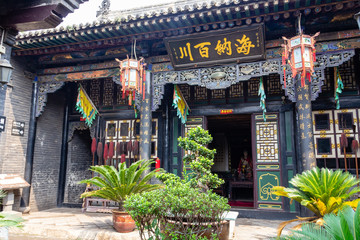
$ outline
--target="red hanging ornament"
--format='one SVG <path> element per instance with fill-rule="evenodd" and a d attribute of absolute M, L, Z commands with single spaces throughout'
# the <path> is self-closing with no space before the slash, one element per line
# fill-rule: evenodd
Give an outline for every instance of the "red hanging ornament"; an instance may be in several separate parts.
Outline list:
<path fill-rule="evenodd" d="M 144 92 L 145 72 L 145 67 L 146 65 L 143 58 L 140 58 L 140 60 L 134 59 L 128 57 L 124 60 L 114 59 L 119 62 L 120 72 L 120 79 L 122 86 L 123 98 L 128 95 L 129 105 L 132 105 L 132 101 L 134 101 L 136 93 L 143 95 L 144 100 Z"/>
<path fill-rule="evenodd" d="M 95 136 L 92 140 L 91 149 L 91 153 L 94 155 L 96 151 L 97 143 Z"/>
<path fill-rule="evenodd" d="M 108 145 L 109 144 L 105 143 L 104 148 L 103 156 L 104 162 L 104 164 L 105 166 L 108 158 Z"/>
<path fill-rule="evenodd" d="M 288 60 L 288 64 L 290 65 L 292 73 L 292 78 L 295 78 L 297 74 L 300 74 L 301 82 L 301 87 L 305 87 L 305 78 L 308 78 L 309 82 L 311 82 L 311 76 L 314 72 L 314 63 L 316 60 L 315 43 L 315 39 L 319 34 L 319 32 L 313 36 L 305 35 L 301 31 L 301 34 L 290 39 L 283 37 L 285 44 L 282 44 L 284 51 L 282 63 L 284 67 L 284 86 L 286 89 L 286 74 L 285 70 L 286 60 Z"/>
<path fill-rule="evenodd" d="M 112 159 L 114 156 L 114 149 L 115 145 L 114 147 L 114 142 L 110 142 L 109 146 L 108 157 L 110 159 Z"/>

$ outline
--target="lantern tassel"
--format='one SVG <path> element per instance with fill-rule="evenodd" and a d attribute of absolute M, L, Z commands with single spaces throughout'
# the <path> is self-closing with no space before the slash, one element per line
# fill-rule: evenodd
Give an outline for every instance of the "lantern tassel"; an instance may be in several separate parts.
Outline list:
<path fill-rule="evenodd" d="M 309 82 L 311 82 L 311 73 L 309 72 L 305 73 L 307 74 L 307 79 L 308 77 Z"/>
<path fill-rule="evenodd" d="M 107 165 L 108 151 L 108 145 L 109 144 L 105 143 L 104 148 L 103 157 L 104 161 L 104 165 Z"/>

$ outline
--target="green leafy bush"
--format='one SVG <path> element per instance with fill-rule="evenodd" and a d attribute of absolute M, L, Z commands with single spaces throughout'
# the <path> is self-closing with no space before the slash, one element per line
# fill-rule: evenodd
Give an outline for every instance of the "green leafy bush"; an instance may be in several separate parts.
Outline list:
<path fill-rule="evenodd" d="M 229 209 L 228 200 L 214 193 L 211 189 L 216 187 L 223 183 L 223 180 L 211 172 L 215 150 L 210 150 L 205 146 L 213 140 L 209 133 L 201 128 L 194 128 L 189 131 L 186 138 L 179 138 L 179 145 L 188 153 L 184 158 L 184 179 L 170 173 L 165 173 L 158 176 L 161 181 L 165 183 L 165 188 L 150 192 L 132 195 L 125 202 L 125 207 L 135 221 L 140 232 L 141 239 L 176 239 L 180 240 L 205 239 L 216 239 L 221 231 L 222 214 Z"/>

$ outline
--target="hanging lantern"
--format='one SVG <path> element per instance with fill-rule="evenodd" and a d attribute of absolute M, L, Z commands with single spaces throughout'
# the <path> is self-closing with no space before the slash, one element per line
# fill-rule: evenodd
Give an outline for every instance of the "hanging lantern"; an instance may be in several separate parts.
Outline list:
<path fill-rule="evenodd" d="M 135 99 L 135 93 L 137 92 L 145 98 L 145 67 L 146 65 L 143 58 L 140 58 L 140 60 L 134 59 L 128 57 L 128 58 L 122 61 L 116 58 L 115 61 L 119 62 L 120 72 L 120 81 L 122 85 L 123 98 L 128 97 L 129 101 L 129 105 L 132 105 L 132 103 Z"/>
<path fill-rule="evenodd" d="M 301 34 L 297 36 L 290 39 L 283 37 L 286 43 L 282 45 L 283 49 L 283 53 L 282 60 L 284 75 L 284 86 L 286 89 L 286 64 L 290 65 L 292 73 L 292 78 L 295 78 L 297 74 L 301 74 L 301 86 L 304 87 L 305 85 L 305 76 L 311 83 L 311 76 L 314 72 L 314 62 L 316 61 L 315 42 L 315 37 L 319 36 L 319 32 L 314 35 L 315 36 L 304 35 L 300 30 Z"/>

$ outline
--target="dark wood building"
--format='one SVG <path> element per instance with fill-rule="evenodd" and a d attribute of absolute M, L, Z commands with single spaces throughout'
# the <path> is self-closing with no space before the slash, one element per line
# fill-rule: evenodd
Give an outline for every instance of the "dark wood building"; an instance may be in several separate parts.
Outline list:
<path fill-rule="evenodd" d="M 344 155 L 339 146 L 339 136 L 345 130 L 349 141 L 359 138 L 360 97 L 359 92 L 359 50 L 360 34 L 354 16 L 360 9 L 359 1 L 344 1 L 320 0 L 308 1 L 290 0 L 268 1 L 184 1 L 141 9 L 108 13 L 96 22 L 27 33 L 18 34 L 12 58 L 24 62 L 33 70 L 39 82 L 32 109 L 37 121 L 34 155 L 33 192 L 32 204 L 36 206 L 36 198 L 44 195 L 51 185 L 57 192 L 57 204 L 65 206 L 80 204 L 79 196 L 85 188 L 76 183 L 89 175 L 88 168 L 91 163 L 90 145 L 92 136 L 103 142 L 127 142 L 141 139 L 148 144 L 150 158 L 160 158 L 163 169 L 181 176 L 183 151 L 177 146 L 177 138 L 184 135 L 190 127 L 201 126 L 209 130 L 214 138 L 212 146 L 217 149 L 213 170 L 227 181 L 218 193 L 229 197 L 233 206 L 241 212 L 241 216 L 256 217 L 295 215 L 300 213 L 300 207 L 272 194 L 272 186 L 285 185 L 296 174 L 315 165 L 336 169 L 344 167 Z M 282 66 L 282 36 L 289 38 L 297 35 L 295 23 L 300 15 L 304 33 L 312 35 L 320 31 L 316 46 L 315 77 L 302 89 L 291 78 L 291 72 Z M 146 97 L 149 101 L 147 106 L 139 97 L 134 102 L 140 111 L 141 119 L 135 117 L 134 106 L 129 106 L 127 100 L 122 97 L 118 64 L 114 58 L 124 59 L 132 53 L 136 39 L 136 55 L 144 57 L 151 73 L 150 94 Z M 80 119 L 80 114 L 74 109 L 79 83 L 83 86 L 100 112 L 100 116 L 92 127 L 88 128 Z M 191 110 L 186 123 L 182 124 L 172 104 L 174 85 L 179 87 Z M 338 69 L 344 85 L 344 90 L 340 97 L 341 108 L 337 111 L 334 96 L 336 86 L 334 69 Z M 259 93 L 260 81 L 266 95 L 266 122 L 263 117 Z M 349 172 L 355 173 L 354 153 L 347 151 Z M 145 122 L 149 124 L 151 134 L 147 138 L 140 125 Z M 130 162 L 139 158 L 136 152 L 128 151 L 126 158 Z M 151 111 L 152 118 L 145 120 L 146 111 Z M 116 164 L 120 157 L 116 155 L 110 164 Z M 284 88 L 284 78 L 288 85 Z M 236 173 L 239 169 L 244 175 Z M 247 160 L 248 165 L 240 160 Z"/>

